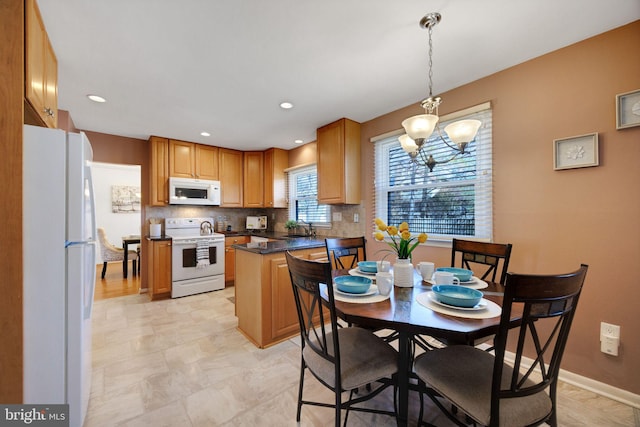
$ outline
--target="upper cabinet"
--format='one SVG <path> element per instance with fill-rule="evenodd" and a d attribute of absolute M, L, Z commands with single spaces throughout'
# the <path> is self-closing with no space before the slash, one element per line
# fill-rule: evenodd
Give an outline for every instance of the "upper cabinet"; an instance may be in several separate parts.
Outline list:
<path fill-rule="evenodd" d="M 219 171 L 221 191 L 221 207 L 243 207 L 243 152 L 241 151 L 223 148 L 219 148 Z"/>
<path fill-rule="evenodd" d="M 318 202 L 324 204 L 359 204 L 361 200 L 360 147 L 360 124 L 351 120 L 344 118 L 322 127 L 317 130 L 317 164 L 318 186 Z"/>
<path fill-rule="evenodd" d="M 169 176 L 174 177 L 191 178 L 211 180 L 219 180 L 219 148 L 210 146 L 175 140 L 169 140 Z"/>
<path fill-rule="evenodd" d="M 244 158 L 243 175 L 243 207 L 264 207 L 264 153 L 261 151 L 248 151 L 243 153 Z"/>
<path fill-rule="evenodd" d="M 152 206 L 163 206 L 168 204 L 169 184 L 169 139 L 152 136 L 149 140 L 150 167 L 149 192 L 149 200 L 148 204 Z"/>
<path fill-rule="evenodd" d="M 57 60 L 44 26 L 37 4 L 35 0 L 27 0 L 25 8 L 26 25 L 25 80 L 25 98 L 29 117 L 35 116 L 35 124 L 42 124 L 52 128 L 57 127 Z"/>
<path fill-rule="evenodd" d="M 269 208 L 287 208 L 286 191 L 286 181 L 285 170 L 288 166 L 288 154 L 286 150 L 276 148 L 272 148 L 264 152 L 264 207 Z"/>

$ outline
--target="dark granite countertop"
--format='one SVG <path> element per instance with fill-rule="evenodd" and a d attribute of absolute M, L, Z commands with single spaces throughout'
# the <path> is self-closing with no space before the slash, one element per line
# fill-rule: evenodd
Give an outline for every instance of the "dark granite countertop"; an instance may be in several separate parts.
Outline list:
<path fill-rule="evenodd" d="M 239 244 L 233 245 L 234 248 L 259 254 L 268 254 L 280 252 L 316 248 L 325 246 L 325 238 L 330 236 L 306 237 L 291 237 L 284 233 L 252 233 L 251 235 L 268 238 L 273 240 L 266 242 Z"/>

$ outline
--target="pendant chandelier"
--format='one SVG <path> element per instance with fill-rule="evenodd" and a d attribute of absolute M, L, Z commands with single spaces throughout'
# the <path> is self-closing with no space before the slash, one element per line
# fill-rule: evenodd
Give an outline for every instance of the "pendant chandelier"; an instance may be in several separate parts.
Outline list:
<path fill-rule="evenodd" d="M 444 129 L 449 138 L 455 145 L 448 143 L 444 138 L 438 126 L 438 108 L 442 101 L 441 97 L 432 95 L 432 55 L 433 51 L 432 40 L 432 28 L 440 22 L 442 16 L 438 13 L 429 13 L 420 20 L 420 27 L 428 30 L 429 50 L 429 72 L 428 76 L 429 84 L 429 96 L 420 103 L 426 113 L 407 118 L 402 123 L 406 133 L 398 138 L 402 147 L 409 155 L 412 162 L 428 167 L 431 172 L 436 164 L 444 164 L 462 155 L 467 154 L 466 147 L 475 137 L 481 124 L 480 120 L 461 120 L 447 125 Z M 453 156 L 445 160 L 435 160 L 431 154 L 426 152 L 426 148 L 424 144 L 432 134 L 436 128 L 441 141 L 454 151 Z"/>

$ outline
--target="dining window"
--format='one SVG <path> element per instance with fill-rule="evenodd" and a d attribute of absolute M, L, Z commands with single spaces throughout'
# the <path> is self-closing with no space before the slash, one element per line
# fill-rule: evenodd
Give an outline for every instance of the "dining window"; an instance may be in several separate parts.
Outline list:
<path fill-rule="evenodd" d="M 437 164 L 431 173 L 427 167 L 412 163 L 408 154 L 402 149 L 398 140 L 401 132 L 375 140 L 375 184 L 374 195 L 375 215 L 389 224 L 397 225 L 406 220 L 413 234 L 424 232 L 429 235 L 429 241 L 450 241 L 454 238 L 467 238 L 490 241 L 492 237 L 492 115 L 489 103 L 475 108 L 463 115 L 451 115 L 442 117 L 438 128 L 443 129 L 449 123 L 462 119 L 479 119 L 482 124 L 475 139 L 466 147 L 469 153 L 442 164 Z M 437 128 L 431 137 L 425 142 L 427 151 L 437 160 L 447 160 L 454 152 L 442 142 Z M 443 131 L 442 136 L 449 144 L 453 144 Z"/>
<path fill-rule="evenodd" d="M 288 172 L 289 218 L 298 221 L 310 222 L 315 226 L 330 226 L 330 217 L 331 213 L 330 206 L 325 204 L 319 204 L 317 198 L 317 167 L 313 165 L 292 170 Z"/>

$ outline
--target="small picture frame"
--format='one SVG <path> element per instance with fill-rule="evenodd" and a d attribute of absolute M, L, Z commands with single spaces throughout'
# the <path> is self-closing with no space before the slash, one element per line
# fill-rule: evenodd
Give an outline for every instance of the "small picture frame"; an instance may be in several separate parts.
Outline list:
<path fill-rule="evenodd" d="M 640 90 L 636 90 L 634 91 L 616 95 L 616 129 L 623 129 L 631 127 L 640 126 Z"/>
<path fill-rule="evenodd" d="M 554 140 L 554 170 L 558 170 L 599 166 L 598 145 L 598 133 L 589 134 Z"/>

